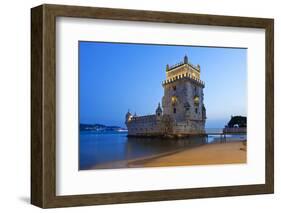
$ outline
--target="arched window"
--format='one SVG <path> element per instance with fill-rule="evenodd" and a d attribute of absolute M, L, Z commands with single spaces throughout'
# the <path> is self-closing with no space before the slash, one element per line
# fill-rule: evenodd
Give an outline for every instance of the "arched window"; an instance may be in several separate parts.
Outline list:
<path fill-rule="evenodd" d="M 176 96 L 172 96 L 171 101 L 173 106 L 175 106 L 177 104 L 178 100 Z"/>
<path fill-rule="evenodd" d="M 194 104 L 198 106 L 199 104 L 199 96 L 195 95 L 197 96 L 194 96 Z"/>

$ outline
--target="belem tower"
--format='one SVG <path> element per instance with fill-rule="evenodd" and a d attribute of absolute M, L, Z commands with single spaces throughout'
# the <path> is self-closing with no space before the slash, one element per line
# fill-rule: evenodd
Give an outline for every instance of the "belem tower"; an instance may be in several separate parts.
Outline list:
<path fill-rule="evenodd" d="M 159 102 L 155 114 L 142 116 L 132 115 L 129 110 L 126 115 L 125 121 L 128 131 L 128 136 L 174 136 L 179 137 L 200 134 L 204 134 L 205 132 L 206 110 L 204 104 L 204 95 L 203 90 L 205 86 L 204 82 L 200 78 L 200 74 L 201 70 L 199 65 L 193 65 L 188 61 L 188 57 L 184 55 L 184 60 L 181 62 L 172 66 L 166 65 L 166 79 L 162 83 L 164 90 L 164 95 L 162 98 L 162 108 Z"/>

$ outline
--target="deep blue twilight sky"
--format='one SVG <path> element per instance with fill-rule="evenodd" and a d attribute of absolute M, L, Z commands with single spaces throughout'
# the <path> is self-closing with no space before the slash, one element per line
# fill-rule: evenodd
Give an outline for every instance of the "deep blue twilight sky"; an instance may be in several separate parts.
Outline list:
<path fill-rule="evenodd" d="M 174 64 L 182 61 L 186 53 L 190 62 L 195 65 L 200 63 L 201 69 L 201 80 L 205 81 L 204 100 L 207 112 L 207 117 L 206 128 L 218 128 L 223 127 L 230 118 L 231 115 L 246 115 L 247 109 L 247 50 L 235 48 L 220 48 L 180 46 L 129 44 L 90 42 L 79 41 L 79 97 L 80 123 L 114 125 L 124 127 L 125 115 L 128 110 L 139 115 L 153 114 L 163 95 L 163 90 L 161 83 L 165 78 L 165 70 L 166 64 Z"/>

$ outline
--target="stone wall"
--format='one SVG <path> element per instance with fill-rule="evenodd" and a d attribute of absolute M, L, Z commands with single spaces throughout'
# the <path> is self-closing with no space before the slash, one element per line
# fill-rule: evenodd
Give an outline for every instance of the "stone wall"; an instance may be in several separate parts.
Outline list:
<path fill-rule="evenodd" d="M 203 87 L 190 81 L 186 79 L 181 79 L 172 83 L 164 85 L 164 95 L 162 99 L 163 114 L 169 115 L 174 118 L 176 122 L 181 122 L 189 119 L 198 120 L 202 120 L 203 97 Z M 198 104 L 195 103 L 194 98 L 196 95 L 198 98 Z M 173 103 L 172 99 L 177 100 Z"/>
<path fill-rule="evenodd" d="M 131 121 L 127 123 L 128 133 L 128 135 L 153 134 L 160 134 L 161 130 L 161 129 L 159 124 L 161 123 L 157 120 L 157 116 L 155 115 L 149 115 L 145 116 L 136 116 L 132 117 Z"/>
<path fill-rule="evenodd" d="M 151 115 L 147 116 L 142 116 L 136 117 L 129 122 L 127 123 L 128 131 L 128 135 L 131 136 L 151 136 L 164 135 L 168 135 L 177 134 L 175 135 L 197 134 L 204 133 L 204 128 L 205 124 L 204 121 L 200 120 L 196 121 L 188 120 L 190 121 L 179 122 L 175 123 L 173 119 L 169 116 L 167 115 L 159 116 L 158 120 L 156 115 Z"/>

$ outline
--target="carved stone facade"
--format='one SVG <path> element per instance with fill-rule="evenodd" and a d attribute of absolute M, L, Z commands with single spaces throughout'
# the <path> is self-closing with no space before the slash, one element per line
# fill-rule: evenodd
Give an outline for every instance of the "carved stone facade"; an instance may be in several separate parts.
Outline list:
<path fill-rule="evenodd" d="M 125 122 L 128 129 L 128 136 L 178 136 L 196 134 L 203 134 L 205 130 L 206 110 L 204 104 L 204 95 L 203 90 L 204 86 L 204 82 L 200 80 L 200 65 L 195 66 L 189 63 L 187 56 L 185 56 L 183 62 L 172 66 L 166 65 L 166 80 L 161 83 L 164 89 L 164 95 L 162 99 L 162 109 L 159 103 L 154 115 L 140 116 L 133 115 L 129 112 L 127 113 Z"/>

